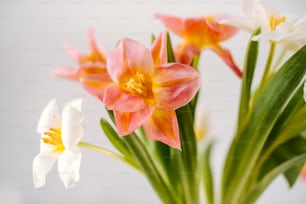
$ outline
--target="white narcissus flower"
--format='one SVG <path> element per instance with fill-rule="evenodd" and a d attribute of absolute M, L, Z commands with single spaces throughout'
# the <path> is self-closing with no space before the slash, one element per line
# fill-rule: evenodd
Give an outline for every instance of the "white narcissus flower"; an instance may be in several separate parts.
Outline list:
<path fill-rule="evenodd" d="M 226 23 L 239 27 L 249 32 L 252 32 L 259 27 L 261 27 L 261 32 L 263 33 L 274 30 L 276 29 L 278 25 L 286 21 L 286 17 L 276 13 L 276 12 L 266 6 L 259 0 L 243 0 L 242 5 L 243 3 L 242 10 L 243 18 L 235 18 L 228 20 L 226 20 Z"/>
<path fill-rule="evenodd" d="M 291 20 L 285 22 L 278 25 L 275 30 L 258 35 L 253 37 L 252 40 L 259 41 L 264 41 L 275 42 L 280 44 L 286 49 L 290 50 L 295 51 L 299 49 L 306 44 L 306 16 L 304 16 L 304 17 Z"/>
<path fill-rule="evenodd" d="M 70 188 L 74 186 L 79 179 L 79 171 L 81 159 L 81 152 L 77 146 L 84 132 L 84 126 L 82 122 L 83 118 L 81 111 L 82 99 L 77 99 L 66 104 L 61 115 L 60 115 L 55 99 L 50 101 L 43 111 L 37 127 L 37 132 L 41 134 L 40 153 L 33 159 L 33 181 L 36 188 L 42 187 L 45 183 L 45 177 L 51 169 L 58 158 L 58 170 L 59 176 L 66 188 Z"/>

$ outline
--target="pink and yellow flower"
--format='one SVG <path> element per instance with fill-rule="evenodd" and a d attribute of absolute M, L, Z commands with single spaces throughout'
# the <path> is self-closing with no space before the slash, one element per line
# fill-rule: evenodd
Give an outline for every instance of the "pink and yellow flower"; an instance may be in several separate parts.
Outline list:
<path fill-rule="evenodd" d="M 116 125 L 119 135 L 124 136 L 131 133 L 142 125 L 148 138 L 162 142 L 172 147 L 180 149 L 180 143 L 178 125 L 175 110 L 176 109 L 188 103 L 194 96 L 199 89 L 200 85 L 200 75 L 195 69 L 188 65 L 177 63 L 167 63 L 166 40 L 166 34 L 164 31 L 155 41 L 152 46 L 151 50 L 149 50 L 139 43 L 133 40 L 125 38 L 119 41 L 115 50 L 109 56 L 107 63 L 107 69 L 109 74 L 113 81 L 105 90 L 103 102 L 108 109 L 113 110 Z"/>
<path fill-rule="evenodd" d="M 225 63 L 231 68 L 238 77 L 241 77 L 242 74 L 240 70 L 233 60 L 231 53 L 220 45 L 220 42 L 224 41 L 230 38 L 236 34 L 237 30 L 235 27 L 218 22 L 225 17 L 210 16 L 194 18 L 189 18 L 183 19 L 178 17 L 159 14 L 155 16 L 162 21 L 165 25 L 167 27 L 176 34 L 184 39 L 184 42 L 179 45 L 176 54 L 176 60 L 186 64 L 190 64 L 192 59 L 195 55 L 199 54 L 202 49 L 209 48 L 222 58 Z"/>
<path fill-rule="evenodd" d="M 67 51 L 70 55 L 77 63 L 77 68 L 64 67 L 60 67 L 56 69 L 52 72 L 53 75 L 64 78 L 72 80 L 80 81 L 86 90 L 93 95 L 99 97 L 97 98 L 103 99 L 103 91 L 108 84 L 109 84 L 111 80 L 107 72 L 106 65 L 106 57 L 107 55 L 105 50 L 100 48 L 96 43 L 94 37 L 94 33 L 91 29 L 88 34 L 89 45 L 90 49 L 90 54 L 82 54 L 74 49 L 67 45 L 65 47 Z"/>

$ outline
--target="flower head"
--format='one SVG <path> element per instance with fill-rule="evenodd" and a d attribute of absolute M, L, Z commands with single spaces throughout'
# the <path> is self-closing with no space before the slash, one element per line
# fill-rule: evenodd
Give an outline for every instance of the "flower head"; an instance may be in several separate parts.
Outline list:
<path fill-rule="evenodd" d="M 96 96 L 102 100 L 103 98 L 103 93 L 104 89 L 108 84 L 111 80 L 107 72 L 106 65 L 106 57 L 107 55 L 105 50 L 99 48 L 94 39 L 94 33 L 91 29 L 88 34 L 90 53 L 88 54 L 81 54 L 69 46 L 67 45 L 65 46 L 68 53 L 74 58 L 77 63 L 77 68 L 64 67 L 60 67 L 56 69 L 52 72 L 53 75 L 64 78 L 72 80 L 80 81 L 84 88 L 90 93 L 95 96 Z"/>
<path fill-rule="evenodd" d="M 84 133 L 84 126 L 82 122 L 81 105 L 82 101 L 81 99 L 77 99 L 66 104 L 60 117 L 57 105 L 55 100 L 51 100 L 43 111 L 37 127 L 37 132 L 41 134 L 40 153 L 33 159 L 33 179 L 35 187 L 39 188 L 45 184 L 45 178 L 58 158 L 58 168 L 59 176 L 66 188 L 72 188 L 79 179 L 79 171 L 81 159 L 81 153 L 77 145 Z"/>
<path fill-rule="evenodd" d="M 209 48 L 222 58 L 225 63 L 234 71 L 237 76 L 241 77 L 241 72 L 234 62 L 230 53 L 228 50 L 223 48 L 219 43 L 230 38 L 236 34 L 237 30 L 235 27 L 220 23 L 219 21 L 225 17 L 218 16 L 210 16 L 194 18 L 190 18 L 182 19 L 178 17 L 159 14 L 155 16 L 162 21 L 166 26 L 176 34 L 184 39 L 184 42 L 179 45 L 176 54 L 177 61 L 187 64 L 190 64 L 192 59 L 195 55 L 199 54 L 202 49 Z"/>
<path fill-rule="evenodd" d="M 287 21 L 280 24 L 273 30 L 253 37 L 252 40 L 260 41 L 259 40 L 278 43 L 282 45 L 284 48 L 289 50 L 296 51 L 306 44 L 306 17 L 301 17 L 303 18 L 298 18 L 290 20 Z"/>
<path fill-rule="evenodd" d="M 198 90 L 200 85 L 200 77 L 198 72 L 191 67 L 187 65 L 176 63 L 167 63 L 166 46 L 166 34 L 164 31 L 155 41 L 150 51 L 136 41 L 126 38 L 119 41 L 115 50 L 109 56 L 107 63 L 107 69 L 113 81 L 105 90 L 104 99 L 103 101 L 107 108 L 113 110 L 116 124 L 119 135 L 128 135 L 136 129 L 143 125 L 146 135 L 151 139 L 160 141 L 175 148 L 180 148 L 180 143 L 178 129 L 178 125 L 175 110 L 176 109 L 188 103 L 193 97 Z"/>
<path fill-rule="evenodd" d="M 252 32 L 259 27 L 261 27 L 261 29 L 262 33 L 263 33 L 274 30 L 282 23 L 286 21 L 286 17 L 277 13 L 265 5 L 259 0 L 243 0 L 243 4 L 242 9 L 243 17 L 239 18 L 227 19 L 226 22 L 230 24 L 241 28 L 251 33 Z"/>

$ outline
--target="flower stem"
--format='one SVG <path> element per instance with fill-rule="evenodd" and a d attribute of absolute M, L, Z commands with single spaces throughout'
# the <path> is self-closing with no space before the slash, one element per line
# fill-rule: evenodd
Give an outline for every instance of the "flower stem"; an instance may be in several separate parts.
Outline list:
<path fill-rule="evenodd" d="M 100 153 L 110 157 L 114 158 L 127 164 L 131 166 L 137 170 L 142 173 L 142 172 L 137 164 L 136 164 L 132 161 L 127 158 L 124 157 L 104 148 L 94 145 L 84 142 L 82 142 L 82 141 L 78 143 L 78 146 L 92 150 Z"/>
<path fill-rule="evenodd" d="M 275 43 L 272 42 L 270 45 L 270 49 L 269 54 L 266 65 L 263 76 L 261 81 L 261 85 L 263 85 L 264 86 L 270 77 L 271 73 L 271 67 L 275 51 Z"/>

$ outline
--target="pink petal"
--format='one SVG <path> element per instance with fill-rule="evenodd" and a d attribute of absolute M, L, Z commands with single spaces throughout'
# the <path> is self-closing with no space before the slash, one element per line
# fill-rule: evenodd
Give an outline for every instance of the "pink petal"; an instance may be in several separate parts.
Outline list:
<path fill-rule="evenodd" d="M 168 62 L 167 59 L 167 32 L 162 32 L 155 40 L 152 45 L 151 49 L 151 53 L 153 57 L 155 66 L 162 64 L 164 64 Z"/>
<path fill-rule="evenodd" d="M 75 60 L 75 61 L 80 62 L 82 58 L 82 54 L 81 54 L 69 45 L 67 44 L 65 44 L 64 47 L 69 55 Z"/>
<path fill-rule="evenodd" d="M 201 50 L 195 46 L 191 44 L 186 44 L 188 45 L 183 44 L 180 44 L 175 51 L 175 55 L 176 61 L 177 62 L 189 65 L 192 63 L 192 60 L 195 56 L 200 54 Z"/>
<path fill-rule="evenodd" d="M 78 70 L 73 68 L 63 67 L 59 67 L 54 70 L 53 70 L 51 74 L 54 76 L 65 78 L 71 80 L 78 80 L 79 78 L 78 74 Z"/>
<path fill-rule="evenodd" d="M 111 52 L 107 61 L 107 66 L 108 72 L 115 83 L 126 80 L 130 77 L 134 75 L 138 72 L 144 74 L 148 78 L 152 77 L 153 67 L 153 59 L 150 51 L 139 43 L 133 40 L 125 38 L 119 41 L 115 50 L 112 53 Z"/>
<path fill-rule="evenodd" d="M 238 66 L 235 63 L 230 52 L 226 49 L 223 48 L 219 45 L 215 45 L 215 46 L 208 47 L 223 59 L 222 60 L 232 69 L 232 71 L 240 78 L 242 77 L 242 73 Z"/>
<path fill-rule="evenodd" d="M 150 116 L 152 113 L 154 109 L 153 107 L 147 107 L 145 108 L 135 112 L 124 112 L 114 111 L 114 113 L 115 121 L 118 133 L 121 136 L 125 136 L 131 133 L 141 126 Z"/>
<path fill-rule="evenodd" d="M 100 46 L 98 46 L 95 40 L 94 35 L 94 30 L 92 29 L 91 28 L 88 32 L 88 43 L 90 47 L 91 53 L 92 56 L 93 54 L 96 59 L 95 61 L 102 62 L 102 63 L 106 63 L 106 54 L 107 56 L 105 49 L 101 49 Z"/>
<path fill-rule="evenodd" d="M 178 18 L 180 17 L 171 16 L 160 14 L 156 14 L 155 17 L 162 21 L 164 25 L 175 33 L 180 36 L 182 36 L 184 31 L 184 19 Z"/>
<path fill-rule="evenodd" d="M 85 76 L 85 77 L 80 78 L 80 81 L 85 89 L 86 90 L 91 94 L 95 96 L 101 100 L 103 100 L 104 92 L 107 86 L 112 82 L 108 74 L 106 72 L 105 74 L 101 74 L 97 75 L 94 74 Z"/>
<path fill-rule="evenodd" d="M 176 109 L 188 103 L 194 96 L 200 87 L 200 75 L 195 69 L 190 66 L 182 64 L 176 63 L 169 63 L 169 64 L 162 66 L 156 68 L 154 76 L 153 87 L 153 91 L 156 102 L 156 107 L 161 109 L 170 110 Z"/>
<path fill-rule="evenodd" d="M 111 84 L 106 88 L 104 93 L 103 102 L 108 109 L 114 110 L 122 112 L 133 112 L 138 111 L 146 107 L 145 99 L 141 96 L 136 95 L 132 95 L 124 91 L 119 87 L 114 84 Z"/>
<path fill-rule="evenodd" d="M 151 116 L 144 124 L 144 129 L 146 134 L 148 138 L 162 142 L 174 148 L 178 149 L 182 148 L 181 147 L 178 128 L 178 124 L 175 111 L 171 110 L 160 110 L 156 109 Z"/>
<path fill-rule="evenodd" d="M 214 20 L 207 19 L 206 22 L 210 29 L 214 32 L 213 35 L 215 36 L 213 36 L 216 42 L 220 42 L 228 39 L 234 36 L 238 31 L 238 30 L 236 27 L 222 23 L 219 22 L 217 18 L 219 17 L 212 16 L 211 18 Z"/>

